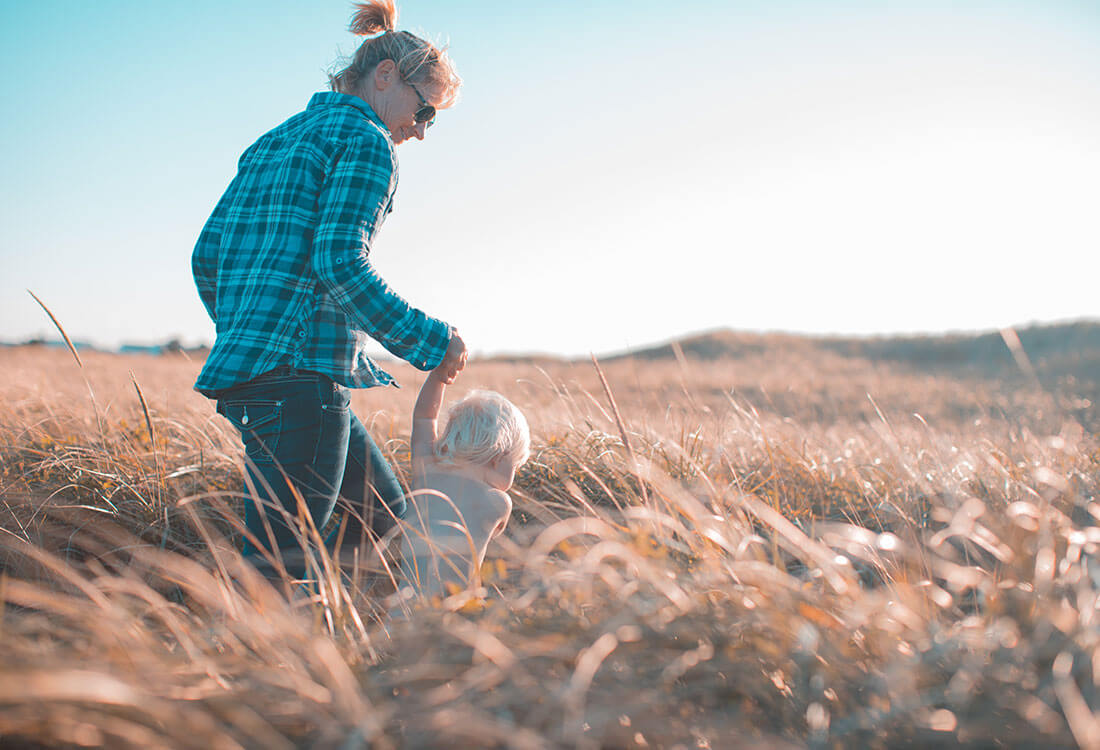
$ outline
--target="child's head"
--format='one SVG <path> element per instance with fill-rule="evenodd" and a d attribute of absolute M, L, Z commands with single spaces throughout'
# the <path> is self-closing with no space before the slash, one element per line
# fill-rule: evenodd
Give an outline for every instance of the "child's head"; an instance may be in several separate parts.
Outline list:
<path fill-rule="evenodd" d="M 449 462 L 462 462 L 496 469 L 508 478 L 506 485 L 497 489 L 506 489 L 510 486 L 515 470 L 527 460 L 530 447 L 529 429 L 525 417 L 511 402 L 496 392 L 475 389 L 449 409 L 446 425 L 436 443 L 435 451 L 439 459 Z"/>

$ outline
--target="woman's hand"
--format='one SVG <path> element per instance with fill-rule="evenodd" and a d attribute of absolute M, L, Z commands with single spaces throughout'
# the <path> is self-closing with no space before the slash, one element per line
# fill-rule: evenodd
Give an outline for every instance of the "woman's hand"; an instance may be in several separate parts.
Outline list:
<path fill-rule="evenodd" d="M 468 352 L 464 342 L 456 330 L 452 330 L 452 336 L 447 350 L 442 361 L 432 373 L 437 373 L 444 383 L 453 384 L 458 374 L 466 366 Z"/>

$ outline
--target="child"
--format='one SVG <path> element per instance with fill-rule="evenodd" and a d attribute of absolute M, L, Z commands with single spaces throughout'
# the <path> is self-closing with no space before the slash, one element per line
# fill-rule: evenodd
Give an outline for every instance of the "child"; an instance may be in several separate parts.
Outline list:
<path fill-rule="evenodd" d="M 405 519 L 405 542 L 402 568 L 406 579 L 418 593 L 426 596 L 451 594 L 475 583 L 489 541 L 504 529 L 513 505 L 506 492 L 512 485 L 516 469 L 528 459 L 530 442 L 528 425 L 522 413 L 502 395 L 489 391 L 473 391 L 451 408 L 441 436 L 437 435 L 437 422 L 446 384 L 454 380 L 442 366 L 428 373 L 414 408 L 411 448 L 413 492 Z"/>

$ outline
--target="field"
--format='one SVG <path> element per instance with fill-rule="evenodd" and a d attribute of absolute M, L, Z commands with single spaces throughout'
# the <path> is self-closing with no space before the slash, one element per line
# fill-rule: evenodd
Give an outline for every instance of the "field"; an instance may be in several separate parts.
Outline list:
<path fill-rule="evenodd" d="M 0 744 L 5 747 L 334 748 L 515 748 L 1100 747 L 1100 442 L 1100 375 L 1086 356 L 1077 369 L 1025 357 L 1029 339 L 993 371 L 960 360 L 936 364 L 788 336 L 692 341 L 641 356 L 567 362 L 550 359 L 473 361 L 447 398 L 477 386 L 500 390 L 520 406 L 532 424 L 533 458 L 517 475 L 514 518 L 489 553 L 480 590 L 413 605 L 391 618 L 386 550 L 366 546 L 343 573 L 328 559 L 320 586 L 267 585 L 239 559 L 240 448 L 231 427 L 190 387 L 202 363 L 184 354 L 130 357 L 35 347 L 0 349 L 0 644 Z M 396 364 L 390 369 L 406 387 L 355 393 L 352 406 L 403 473 L 407 471 L 409 419 L 420 375 Z"/>

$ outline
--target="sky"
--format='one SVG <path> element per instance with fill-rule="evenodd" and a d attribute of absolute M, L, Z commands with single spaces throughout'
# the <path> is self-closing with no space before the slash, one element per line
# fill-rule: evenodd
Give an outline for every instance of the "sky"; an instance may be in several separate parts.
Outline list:
<path fill-rule="evenodd" d="M 399 146 L 400 182 L 393 210 L 374 243 L 371 259 L 390 286 L 415 306 L 458 327 L 474 354 L 540 352 L 573 355 L 619 351 L 714 328 L 852 335 L 972 331 L 1100 316 L 1100 2 L 1084 1 L 790 0 L 563 0 L 559 2 L 404 0 L 399 26 L 447 45 L 465 82 L 458 105 L 440 113 L 426 140 Z M 112 348 L 122 343 L 211 342 L 215 336 L 190 276 L 190 256 L 196 237 L 248 144 L 303 107 L 358 40 L 346 30 L 352 4 L 327 0 L 192 0 L 186 3 L 140 0 L 0 0 L 0 164 L 0 341 L 55 335 L 51 322 L 26 290 L 42 298 L 72 337 Z"/>

